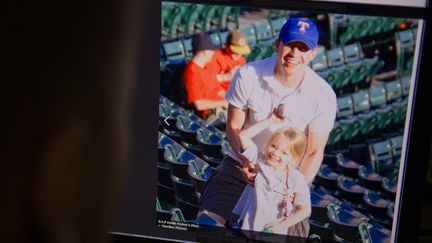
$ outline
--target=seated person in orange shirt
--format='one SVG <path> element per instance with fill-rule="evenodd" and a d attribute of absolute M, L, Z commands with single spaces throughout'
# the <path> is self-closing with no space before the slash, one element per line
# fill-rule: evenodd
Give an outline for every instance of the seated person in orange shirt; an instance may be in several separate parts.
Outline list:
<path fill-rule="evenodd" d="M 209 63 L 213 56 L 217 47 L 212 41 L 210 37 L 202 32 L 193 36 L 192 45 L 194 55 L 185 68 L 182 78 L 187 95 L 187 103 L 193 105 L 194 108 L 197 115 L 206 121 L 212 111 L 221 108 L 225 111 L 229 103 L 224 99 L 225 95 L 225 90 L 222 89 L 216 78 L 216 73 L 206 65 Z"/>
<path fill-rule="evenodd" d="M 246 59 L 242 56 L 249 54 L 251 51 L 250 47 L 248 46 L 246 38 L 242 32 L 237 30 L 235 30 L 230 32 L 227 38 L 224 48 L 221 48 L 216 51 L 209 65 L 214 69 L 217 74 L 217 79 L 221 86 L 225 91 L 228 89 L 230 82 L 236 71 L 241 65 L 246 64 Z"/>

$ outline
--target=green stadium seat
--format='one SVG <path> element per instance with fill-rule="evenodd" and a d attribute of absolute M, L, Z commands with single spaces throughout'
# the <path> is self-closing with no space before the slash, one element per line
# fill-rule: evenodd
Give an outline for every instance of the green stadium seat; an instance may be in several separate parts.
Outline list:
<path fill-rule="evenodd" d="M 358 135 L 360 131 L 361 125 L 360 121 L 358 120 L 356 116 L 353 116 L 349 118 L 340 119 L 339 122 L 340 126 L 341 126 L 343 131 L 342 136 L 343 140 L 347 141 L 351 141 L 353 139 Z"/>
<path fill-rule="evenodd" d="M 368 30 L 368 36 L 374 36 L 379 34 L 383 32 L 384 28 L 384 24 L 385 22 L 383 17 L 369 16 L 368 18 L 372 23 Z"/>
<path fill-rule="evenodd" d="M 359 123 L 360 124 L 359 133 L 364 136 L 369 136 L 377 127 L 378 121 L 379 121 L 377 116 L 375 112 L 373 111 L 371 111 L 367 113 L 362 113 L 357 115 L 357 120 Z"/>
<path fill-rule="evenodd" d="M 401 159 L 402 150 L 403 142 L 403 135 L 399 135 L 401 136 L 394 137 L 390 139 L 391 146 L 392 150 L 392 154 L 394 161 L 400 161 Z"/>
<path fill-rule="evenodd" d="M 273 34 L 274 39 L 277 39 L 279 35 L 279 33 L 282 27 L 285 23 L 287 21 L 287 17 L 282 17 L 278 18 L 269 20 L 272 31 L 272 36 Z"/>
<path fill-rule="evenodd" d="M 202 32 L 204 28 L 201 15 L 203 8 L 204 10 L 204 5 L 198 4 L 189 4 L 188 7 L 183 16 L 184 26 L 184 32 L 186 36 L 190 36 L 194 34 Z"/>
<path fill-rule="evenodd" d="M 366 64 L 363 61 L 364 56 L 361 45 L 359 42 L 357 42 L 343 47 L 344 57 L 345 62 L 349 70 L 351 75 L 349 78 L 352 85 L 356 85 L 360 82 L 366 77 L 368 73 L 368 69 Z"/>
<path fill-rule="evenodd" d="M 273 35 L 272 31 L 271 26 L 267 21 L 264 21 L 258 24 L 253 24 L 253 26 L 255 29 L 256 38 L 258 43 L 261 44 L 270 44 L 270 46 L 273 42 Z"/>
<path fill-rule="evenodd" d="M 371 58 L 364 58 L 363 61 L 364 65 L 366 65 L 367 69 L 367 75 L 368 77 L 372 77 L 378 73 L 385 65 L 384 61 L 380 60 L 378 56 L 375 56 Z"/>
<path fill-rule="evenodd" d="M 359 113 L 365 113 L 369 111 L 370 109 L 370 103 L 369 92 L 366 90 L 361 90 L 357 92 L 352 94 L 352 99 L 353 103 L 354 113 L 358 114 Z"/>
<path fill-rule="evenodd" d="M 332 48 L 338 46 L 339 40 L 339 36 L 345 29 L 346 31 L 348 20 L 348 15 L 338 14 L 329 14 L 330 37 L 330 45 Z"/>
<path fill-rule="evenodd" d="M 352 38 L 356 40 L 367 36 L 370 28 L 371 27 L 373 22 L 369 17 L 365 16 L 351 16 L 349 21 L 351 25 L 352 24 L 356 26 L 355 31 Z"/>
<path fill-rule="evenodd" d="M 343 128 L 340 126 L 338 121 L 336 121 L 332 130 L 330 133 L 327 143 L 327 146 L 332 146 L 336 144 L 340 141 L 342 140 Z"/>
<path fill-rule="evenodd" d="M 415 36 L 415 32 L 411 29 L 406 29 L 408 30 L 400 31 L 395 33 L 396 42 L 397 62 L 397 70 L 399 77 L 410 74 L 411 73 L 413 54 L 414 56 L 415 41 L 416 37 Z M 411 65 L 411 67 L 407 66 Z"/>
<path fill-rule="evenodd" d="M 410 76 L 406 76 L 402 77 L 400 81 L 401 81 L 402 96 L 405 97 L 407 97 L 409 94 L 410 90 L 410 86 L 411 80 Z"/>
<path fill-rule="evenodd" d="M 385 141 L 374 143 L 369 145 L 370 158 L 374 169 L 377 173 L 383 176 L 387 176 L 387 173 L 391 173 L 399 164 L 398 163 L 394 163 L 393 158 L 392 151 L 392 147 L 389 140 L 385 140 Z"/>
<path fill-rule="evenodd" d="M 222 40 L 220 36 L 219 32 L 214 32 L 210 34 L 210 37 L 213 43 L 218 46 L 221 47 L 224 45 L 225 41 L 226 40 Z"/>
<path fill-rule="evenodd" d="M 249 26 L 245 26 L 239 30 L 245 35 L 245 36 L 247 40 L 248 45 L 252 48 L 253 47 L 257 44 L 256 32 L 254 27 L 251 25 L 247 25 Z"/>
<path fill-rule="evenodd" d="M 170 209 L 170 210 L 163 209 L 160 202 L 158 198 L 157 199 L 156 203 L 157 219 L 160 220 L 172 221 L 181 222 L 185 222 L 185 219 L 180 209 L 175 207 Z"/>
<path fill-rule="evenodd" d="M 397 26 L 398 22 L 400 22 L 400 19 L 398 18 L 394 18 L 386 17 L 385 19 L 384 17 L 383 25 L 382 30 L 383 28 L 383 32 L 388 32 L 394 30 Z"/>
<path fill-rule="evenodd" d="M 177 64 L 184 63 L 186 58 L 186 55 L 184 46 L 181 40 L 176 40 L 178 41 L 165 42 L 162 44 L 167 62 L 171 64 Z"/>
<path fill-rule="evenodd" d="M 174 15 L 168 17 L 171 22 L 169 30 L 169 39 L 178 38 L 187 35 L 186 27 L 185 22 L 185 18 L 187 17 L 190 10 L 191 6 L 190 4 L 179 4 L 174 8 L 176 8 L 175 13 Z"/>
<path fill-rule="evenodd" d="M 185 61 L 188 62 L 191 58 L 192 60 L 193 55 L 192 40 L 191 38 L 184 38 L 186 39 L 182 39 L 184 50 L 185 48 Z"/>
<path fill-rule="evenodd" d="M 327 61 L 328 64 L 331 69 L 331 71 L 328 76 L 327 79 L 328 83 L 333 87 L 338 90 L 345 86 L 349 83 L 349 79 L 350 75 L 351 75 L 344 62 L 344 56 L 342 48 L 333 48 L 335 49 L 328 50 L 326 51 Z"/>
<path fill-rule="evenodd" d="M 341 97 L 337 98 L 337 118 L 346 118 L 352 116 L 354 113 L 352 97 L 350 96 L 344 96 L 346 97 Z"/>
<path fill-rule="evenodd" d="M 219 23 L 218 25 L 220 29 L 228 29 L 232 26 L 237 29 L 239 25 L 238 20 L 238 18 L 240 14 L 240 9 L 241 8 L 237 7 L 226 6 L 222 8 L 217 12 L 217 16 L 219 17 Z"/>
<path fill-rule="evenodd" d="M 370 100 L 370 104 L 373 109 L 385 106 L 386 102 L 386 90 L 384 86 L 373 86 L 368 89 Z"/>
<path fill-rule="evenodd" d="M 319 45 L 317 53 L 315 57 L 312 61 L 311 64 L 311 68 L 315 71 L 323 71 L 327 69 L 328 69 L 327 58 L 325 51 L 325 47 Z"/>
<path fill-rule="evenodd" d="M 403 127 L 405 120 L 406 116 L 408 99 L 405 99 L 405 100 L 398 102 L 394 102 L 392 105 L 393 115 L 393 119 L 392 123 L 396 125 L 402 125 Z"/>
<path fill-rule="evenodd" d="M 394 111 L 390 105 L 385 107 L 376 109 L 374 110 L 376 115 L 378 119 L 377 124 L 377 128 L 381 130 L 387 128 L 393 121 L 395 116 L 394 115 L 395 112 Z"/>
<path fill-rule="evenodd" d="M 177 27 L 172 25 L 176 24 L 172 21 L 177 18 L 175 16 L 179 15 L 182 10 L 177 4 L 173 3 L 165 2 L 162 4 L 161 25 L 161 40 L 168 40 L 173 38 L 173 34 L 172 34 L 176 28 Z"/>
<path fill-rule="evenodd" d="M 402 96 L 402 93 L 401 84 L 399 80 L 393 80 L 395 81 L 386 82 L 384 86 L 385 86 L 386 92 L 386 97 L 387 103 L 391 103 L 395 101 L 400 100 Z"/>
<path fill-rule="evenodd" d="M 206 6 L 202 9 L 202 19 L 204 27 L 204 31 L 207 32 L 211 31 L 218 30 L 219 26 L 218 27 L 219 22 L 218 18 L 217 13 L 223 6 L 208 5 L 204 5 Z"/>

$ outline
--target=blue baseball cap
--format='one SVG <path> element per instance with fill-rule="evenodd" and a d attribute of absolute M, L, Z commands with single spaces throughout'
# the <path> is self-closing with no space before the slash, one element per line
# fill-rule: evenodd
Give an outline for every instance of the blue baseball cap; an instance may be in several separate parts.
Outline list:
<path fill-rule="evenodd" d="M 314 49 L 317 46 L 319 37 L 319 33 L 315 23 L 305 18 L 289 18 L 280 31 L 279 36 L 279 40 L 284 44 L 286 44 L 297 41 L 306 44 L 310 49 Z"/>

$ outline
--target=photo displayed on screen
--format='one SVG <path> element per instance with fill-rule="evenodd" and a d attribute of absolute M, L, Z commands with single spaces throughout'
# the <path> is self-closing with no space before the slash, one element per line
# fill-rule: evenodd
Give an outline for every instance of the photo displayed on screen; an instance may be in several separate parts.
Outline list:
<path fill-rule="evenodd" d="M 312 12 L 173 2 L 162 2 L 160 62 L 159 144 L 156 223 L 159 227 L 180 230 L 189 230 L 197 228 L 222 227 L 242 233 L 233 235 L 255 239 L 270 235 L 314 236 L 323 240 L 368 241 L 390 241 L 398 195 L 397 182 L 404 162 L 401 158 L 407 111 L 414 79 L 413 70 L 416 39 L 419 20 L 411 19 Z"/>

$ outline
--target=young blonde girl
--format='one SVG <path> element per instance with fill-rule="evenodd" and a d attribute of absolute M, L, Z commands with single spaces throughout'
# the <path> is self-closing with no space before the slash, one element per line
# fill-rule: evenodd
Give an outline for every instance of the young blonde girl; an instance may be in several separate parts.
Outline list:
<path fill-rule="evenodd" d="M 243 192 L 233 211 L 236 214 L 240 216 L 241 228 L 245 230 L 261 231 L 292 235 L 303 237 L 308 237 L 309 226 L 307 223 L 297 224 L 310 215 L 311 209 L 309 188 L 306 183 L 303 174 L 297 170 L 306 149 L 307 141 L 305 134 L 301 131 L 293 127 L 278 129 L 269 140 L 263 152 L 258 152 L 256 145 L 252 142 L 251 138 L 264 129 L 273 124 L 281 122 L 281 120 L 273 115 L 271 117 L 241 131 L 239 135 L 241 147 L 239 153 L 250 161 L 258 165 L 258 172 L 255 181 L 254 186 L 248 185 Z M 289 198 L 295 195 L 293 201 Z"/>

